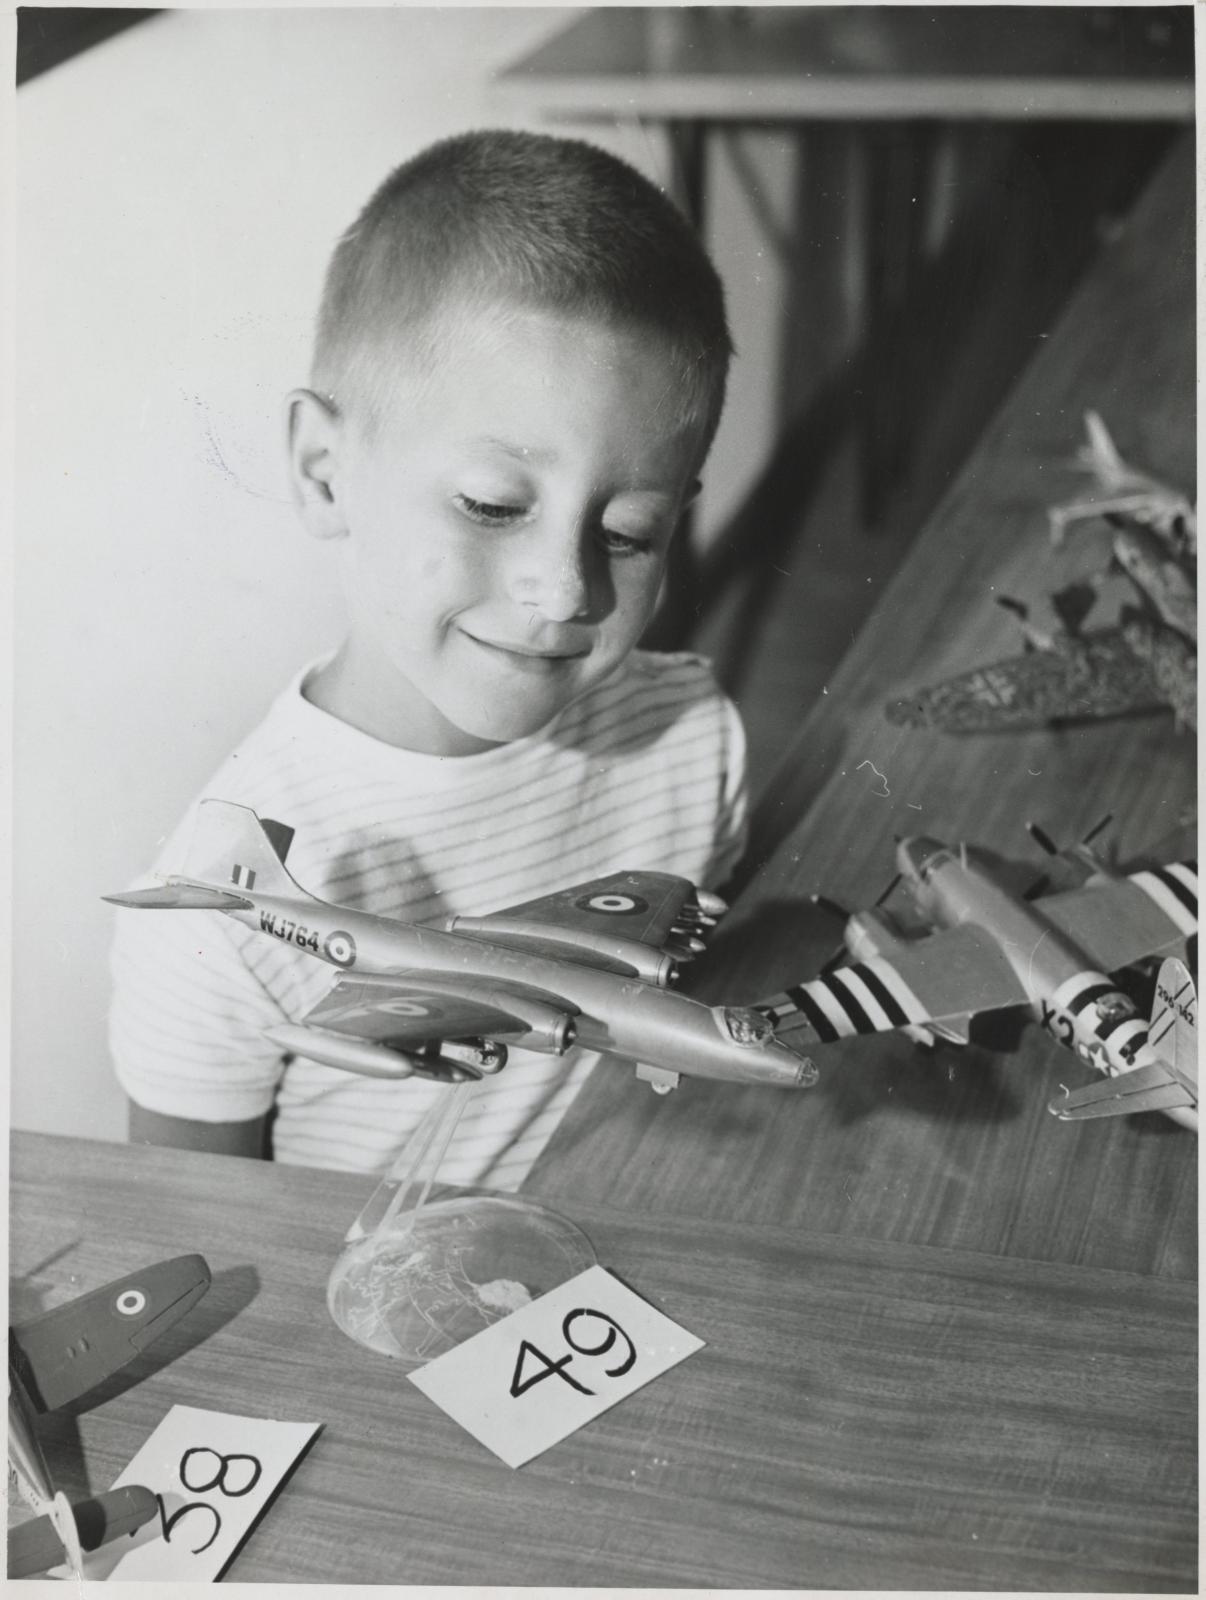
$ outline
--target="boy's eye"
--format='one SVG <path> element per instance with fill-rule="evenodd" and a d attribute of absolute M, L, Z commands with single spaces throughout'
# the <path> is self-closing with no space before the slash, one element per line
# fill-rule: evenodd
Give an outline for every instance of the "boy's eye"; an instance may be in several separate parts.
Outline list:
<path fill-rule="evenodd" d="M 454 502 L 463 513 L 472 520 L 484 525 L 501 525 L 517 520 L 526 514 L 527 507 L 503 504 L 475 499 L 465 494 L 457 494 L 454 498 Z"/>
<path fill-rule="evenodd" d="M 647 552 L 652 548 L 654 541 L 652 537 L 640 535 L 622 533 L 617 530 L 603 528 L 600 533 L 601 541 L 609 553 L 620 556 L 629 556 Z"/>

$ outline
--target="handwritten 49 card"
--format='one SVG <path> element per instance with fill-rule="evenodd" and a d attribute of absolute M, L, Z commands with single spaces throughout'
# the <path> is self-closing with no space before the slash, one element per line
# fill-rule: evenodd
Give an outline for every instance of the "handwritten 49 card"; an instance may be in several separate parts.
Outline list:
<path fill-rule="evenodd" d="M 597 1264 L 410 1374 L 410 1381 L 507 1464 L 517 1468 L 702 1347 L 704 1342 L 656 1310 Z"/>

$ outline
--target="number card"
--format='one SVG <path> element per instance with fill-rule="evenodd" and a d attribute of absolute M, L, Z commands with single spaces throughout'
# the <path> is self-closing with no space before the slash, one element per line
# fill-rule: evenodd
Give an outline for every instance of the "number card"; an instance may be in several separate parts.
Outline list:
<path fill-rule="evenodd" d="M 282 1423 L 175 1404 L 112 1486 L 142 1484 L 154 1491 L 159 1502 L 159 1515 L 127 1539 L 120 1539 L 85 1558 L 84 1576 L 90 1579 L 216 1581 L 265 1508 L 282 1481 L 318 1431 L 319 1424 Z"/>
<path fill-rule="evenodd" d="M 410 1380 L 466 1430 L 513 1468 L 525 1463 L 699 1349 L 705 1342 L 660 1313 L 597 1264 L 410 1374 Z"/>

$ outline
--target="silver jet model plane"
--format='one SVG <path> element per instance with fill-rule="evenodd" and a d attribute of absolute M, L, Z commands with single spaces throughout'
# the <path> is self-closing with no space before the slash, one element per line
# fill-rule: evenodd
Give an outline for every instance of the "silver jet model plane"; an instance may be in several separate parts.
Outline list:
<path fill-rule="evenodd" d="M 1197 1129 L 1197 1064 L 1175 1055 L 1107 973 L 1154 956 L 1175 955 L 1197 931 L 1197 862 L 1187 861 L 1121 876 L 1110 873 L 1084 844 L 1074 854 L 1092 873 L 1081 887 L 1028 900 L 1011 892 L 961 846 L 953 849 L 931 838 L 913 837 L 898 841 L 897 861 L 903 884 L 932 932 L 909 938 L 882 910 L 865 910 L 848 917 L 843 938 L 853 963 L 836 967 L 766 1003 L 778 1032 L 807 1048 L 857 1034 L 898 1029 L 921 1041 L 967 1043 L 971 1018 L 978 1013 L 1025 1005 L 1057 1041 L 1109 1077 L 1133 1073 L 1135 1092 L 1110 1110 L 1160 1110 L 1186 1127 Z M 1052 1103 L 1054 1113 L 1070 1121 L 1079 1107 L 1075 1099 Z"/>
<path fill-rule="evenodd" d="M 482 917 L 454 916 L 423 926 L 323 902 L 298 885 L 283 865 L 292 831 L 230 801 L 203 800 L 184 872 L 155 887 L 104 897 L 123 907 L 218 910 L 267 937 L 287 941 L 339 970 L 331 988 L 301 1022 L 273 1028 L 268 1035 L 285 1050 L 348 1071 L 385 1078 L 420 1076 L 454 1081 L 498 1071 L 506 1062 L 508 1045 L 559 1055 L 575 1044 L 624 1058 L 661 1093 L 676 1086 L 682 1074 L 738 1083 L 808 1088 L 818 1079 L 814 1066 L 776 1038 L 772 1021 L 760 1009 L 706 1005 L 668 987 L 677 975 L 676 965 L 704 948 L 700 936 L 725 909 L 724 902 L 680 877 L 654 872 L 621 872 Z"/>

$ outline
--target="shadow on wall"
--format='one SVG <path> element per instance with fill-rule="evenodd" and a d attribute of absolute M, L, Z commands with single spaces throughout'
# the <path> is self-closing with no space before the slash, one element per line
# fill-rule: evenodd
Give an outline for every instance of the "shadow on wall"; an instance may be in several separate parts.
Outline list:
<path fill-rule="evenodd" d="M 158 14 L 158 9 L 130 9 L 22 6 L 17 9 L 16 80 L 18 86 L 139 22 Z"/>

